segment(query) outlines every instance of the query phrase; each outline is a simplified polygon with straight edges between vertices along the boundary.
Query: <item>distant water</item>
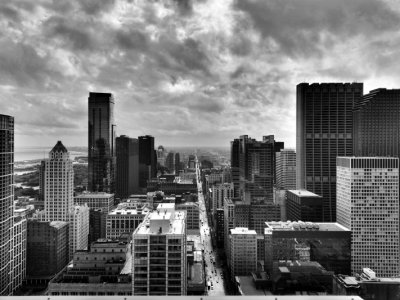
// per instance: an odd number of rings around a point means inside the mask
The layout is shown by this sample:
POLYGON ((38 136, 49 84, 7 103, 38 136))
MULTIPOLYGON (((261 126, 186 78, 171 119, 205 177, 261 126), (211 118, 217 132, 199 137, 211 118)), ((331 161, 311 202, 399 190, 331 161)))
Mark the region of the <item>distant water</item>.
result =
MULTIPOLYGON (((47 158, 52 147, 18 147, 20 148, 15 148, 14 155, 14 161, 17 162, 25 161, 36 160, 47 158)), ((70 157, 72 160, 77 156, 87 156, 87 152, 77 151, 72 151, 69 151, 70 155, 70 157)))

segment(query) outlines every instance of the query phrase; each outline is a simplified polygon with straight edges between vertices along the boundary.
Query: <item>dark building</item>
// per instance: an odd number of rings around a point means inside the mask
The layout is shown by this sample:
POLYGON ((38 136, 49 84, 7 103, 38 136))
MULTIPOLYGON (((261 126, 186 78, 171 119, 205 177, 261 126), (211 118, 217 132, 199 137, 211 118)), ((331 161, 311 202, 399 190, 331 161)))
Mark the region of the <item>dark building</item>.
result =
POLYGON ((116 138, 116 155, 117 168, 116 177, 116 196, 121 199, 125 199, 129 197, 129 195, 139 192, 139 148, 138 139, 130 138, 124 135, 121 136, 116 138))
POLYGON ((195 157, 194 155, 189 155, 188 162, 188 168, 191 169, 195 169, 196 166, 195 157))
POLYGON ((98 209, 90 209, 89 212, 89 242, 88 240, 89 245, 93 242, 94 242, 101 238, 106 238, 106 223, 108 212, 106 209, 96 208, 98 209))
POLYGON ((302 83, 297 86, 296 146, 296 164, 297 168, 296 177, 296 183, 297 189, 305 189, 323 197, 324 222, 334 222, 336 218, 336 156, 353 156, 353 107, 361 98, 363 94, 363 83, 316 83, 310 84, 302 83))
POLYGON ((176 170, 175 169, 176 164, 175 163, 174 158, 175 160, 175 153, 171 152, 169 152, 166 158, 165 165, 171 174, 178 174, 176 170))
POLYGON ((46 286, 47 282, 68 264, 68 250, 69 226, 67 222, 59 221, 46 222, 33 219, 28 220, 27 233, 27 285, 35 285, 46 286))
POLYGON ((223 248, 224 246, 224 209, 222 208, 220 208, 216 210, 216 244, 218 248, 223 248))
POLYGON ((179 195, 187 193, 197 193, 197 184, 195 183, 181 183, 177 182, 161 181, 158 179, 152 179, 154 180, 149 180, 147 184, 147 192, 163 191, 166 195, 179 195))
POLYGON ((39 200, 44 201, 45 182, 45 161, 42 160, 40 165, 39 168, 39 200))
POLYGON ((154 168, 156 168, 156 164, 157 162, 156 157, 154 157, 155 152, 154 147, 154 137, 147 135, 145 136, 141 136, 138 138, 139 144, 139 186, 141 189, 145 189, 147 185, 147 180, 156 177, 156 173, 154 173, 154 168))
POLYGON ((286 208, 287 220, 294 221, 323 222, 323 201, 321 196, 315 194, 305 190, 290 190, 285 194, 287 195, 286 202, 286 208))
POLYGON ((11 259, 11 254, 13 237, 11 235, 13 224, 14 186, 13 188, 14 178, 14 118, 10 116, 0 114, 0 196, 0 296, 3 295, 7 296, 12 293, 12 284, 10 275, 12 270, 11 259))
POLYGON ((390 90, 381 88, 372 91, 362 97, 361 101, 355 106, 353 114, 354 118, 354 155, 359 156, 382 156, 399 157, 400 149, 400 89, 394 89, 390 90))
POLYGON ((234 184, 234 195, 235 197, 239 197, 240 183, 239 158, 239 150, 240 140, 238 139, 234 139, 231 143, 231 167, 232 181, 234 184))
POLYGON ((179 174, 179 172, 181 169, 180 155, 179 153, 175 153, 175 173, 178 174, 179 174))
POLYGON ((322 223, 300 222, 267 222, 264 234, 265 242, 265 266, 266 270, 270 270, 273 262, 283 260, 318 261, 326 270, 335 272, 335 274, 350 274, 351 270, 351 231, 337 223, 322 223))
POLYGON ((94 192, 101 192, 114 193, 115 187, 115 174, 116 160, 115 137, 116 139, 115 130, 116 126, 114 122, 114 99, 111 93, 93 93, 91 92, 88 99, 89 103, 89 107, 88 112, 89 116, 88 131, 89 129, 88 142, 88 190, 94 192))
POLYGON ((267 136, 263 136, 263 141, 257 141, 245 135, 239 138, 239 178, 240 196, 246 203, 257 204, 273 203, 273 187, 276 180, 275 174, 276 166, 276 157, 275 153, 284 148, 284 142, 276 142, 273 135, 267 136))

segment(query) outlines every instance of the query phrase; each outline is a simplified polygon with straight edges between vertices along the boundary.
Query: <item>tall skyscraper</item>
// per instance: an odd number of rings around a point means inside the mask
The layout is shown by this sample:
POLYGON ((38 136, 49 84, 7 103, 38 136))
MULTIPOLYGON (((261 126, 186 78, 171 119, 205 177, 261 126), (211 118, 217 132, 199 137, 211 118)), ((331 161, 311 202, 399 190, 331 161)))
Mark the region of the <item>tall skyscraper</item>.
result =
POLYGON ((240 191, 240 185, 239 156, 239 150, 240 140, 238 139, 234 139, 231 143, 231 167, 232 181, 234 185, 234 196, 238 198, 240 194, 239 189, 240 191))
POLYGON ((154 155, 154 137, 147 135, 145 136, 139 136, 138 141, 139 139, 139 187, 143 189, 147 188, 147 181, 156 176, 154 172, 154 166, 156 165, 156 161, 154 155))
POLYGON ((263 141, 257 141, 245 135, 240 137, 239 142, 239 179, 240 197, 247 203, 258 204, 269 203, 273 203, 273 187, 276 180, 275 167, 276 169, 276 158, 275 153, 284 148, 284 142, 276 142, 273 135, 267 136, 263 136, 263 141))
POLYGON ((398 277, 399 273, 399 188, 399 159, 386 157, 337 157, 337 222, 352 231, 351 268, 353 272, 360 274, 363 268, 371 268, 381 277, 398 277))
POLYGON ((14 190, 13 184, 14 162, 14 118, 10 116, 0 114, 0 198, 0 295, 8 295, 12 293, 12 278, 11 259, 13 222, 14 190))
POLYGON ((126 199, 130 195, 138 192, 139 186, 139 150, 138 139, 130 138, 124 135, 121 136, 116 138, 117 165, 116 184, 116 196, 121 199, 126 199))
POLYGON ((57 143, 49 153, 49 159, 44 161, 44 199, 45 215, 46 221, 64 221, 69 222, 70 213, 73 208, 74 174, 72 163, 69 157, 69 153, 60 140, 57 143))
POLYGON ((359 156, 384 156, 399 157, 400 151, 400 89, 394 89, 390 90, 381 88, 374 90, 363 96, 360 102, 355 106, 353 115, 354 117, 354 155, 359 156))
POLYGON ((171 174, 177 174, 175 168, 175 153, 171 152, 169 152, 166 158, 165 165, 167 167, 171 174))
POLYGON ((180 155, 179 153, 175 153, 175 161, 174 159, 175 165, 175 173, 178 174, 179 174, 179 173, 181 169, 180 155))
POLYGON ((276 152, 276 186, 281 189, 286 190, 292 190, 296 188, 296 154, 295 150, 289 149, 282 149, 280 152, 276 152))
POLYGON ((310 85, 306 83, 301 83, 297 87, 296 146, 297 153, 296 158, 296 181, 297 189, 304 189, 322 196, 324 203, 324 222, 336 221, 336 157, 353 155, 353 118, 352 111, 355 104, 360 101, 363 91, 363 83, 314 83, 310 85))
POLYGON ((96 191, 101 192, 114 193, 115 185, 115 173, 116 159, 115 138, 116 140, 115 130, 116 126, 114 120, 114 96, 110 93, 94 93, 90 92, 88 100, 89 104, 89 108, 88 112, 89 116, 88 131, 89 129, 88 142, 88 187, 89 191, 96 191))

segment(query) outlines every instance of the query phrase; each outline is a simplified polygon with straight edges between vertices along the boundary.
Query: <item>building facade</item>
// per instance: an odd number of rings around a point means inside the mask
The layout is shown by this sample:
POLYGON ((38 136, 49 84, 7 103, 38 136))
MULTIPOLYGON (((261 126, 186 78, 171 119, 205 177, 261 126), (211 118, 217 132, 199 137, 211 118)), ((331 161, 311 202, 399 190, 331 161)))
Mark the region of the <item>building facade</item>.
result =
POLYGON ((110 93, 98 93, 90 92, 88 100, 88 186, 89 191, 96 192, 101 192, 114 193, 115 187, 116 150, 115 142, 116 136, 115 132, 116 126, 114 120, 114 96, 110 93))
POLYGON ((73 259, 74 253, 79 250, 84 250, 88 248, 89 236, 89 208, 86 204, 81 206, 75 206, 71 212, 70 217, 70 227, 69 250, 69 260, 73 259))
POLYGON ((14 188, 13 184, 14 182, 14 118, 10 116, 0 114, 0 175, 1 179, 0 184, 0 205, 1 209, 0 220, 0 295, 6 296, 12 294, 12 266, 11 262, 12 239, 13 222, 14 188))
POLYGON ((182 210, 186 211, 186 225, 188 230, 191 229, 199 229, 200 227, 200 220, 199 207, 198 203, 192 202, 183 202, 185 203, 176 204, 175 207, 176 210, 182 210))
POLYGON ((363 268, 372 268, 379 277, 394 277, 399 275, 399 177, 399 159, 387 157, 337 157, 337 186, 338 190, 337 201, 338 222, 352 231, 352 272, 360 274, 363 268))
POLYGON ((233 281, 236 276, 250 275, 251 272, 255 272, 257 268, 257 235, 254 230, 250 230, 247 228, 237 227, 230 230, 230 248, 229 254, 231 278, 233 281))
POLYGON ((280 189, 287 190, 291 190, 296 189, 296 154, 295 150, 291 149, 283 149, 276 153, 276 186, 280 189))
POLYGON ((84 193, 74 197, 74 203, 80 205, 88 204, 86 205, 91 209, 103 209, 107 211, 108 212, 112 210, 114 206, 114 194, 111 194, 103 192, 96 192, 94 193, 86 192, 84 193))
POLYGON ((134 256, 132 260, 132 264, 133 271, 132 282, 133 290, 132 295, 151 295, 158 296, 165 295, 172 296, 187 295, 187 268, 186 221, 186 215, 184 211, 175 211, 172 209, 165 210, 160 208, 150 214, 148 218, 136 229, 133 235, 133 250, 134 256))
POLYGON ((304 190, 288 190, 286 194, 286 212, 287 220, 294 221, 320 222, 323 222, 323 201, 322 197, 311 192, 304 190))
POLYGON ((21 286, 26 276, 26 272, 27 240, 27 218, 20 216, 14 216, 14 219, 12 237, 13 241, 11 255, 12 259, 12 263, 11 267, 12 271, 12 291, 14 292, 17 288, 21 286))
POLYGON ((146 190, 147 185, 147 181, 155 177, 156 177, 156 158, 154 154, 155 151, 154 146, 154 136, 145 135, 147 136, 138 136, 139 148, 139 187, 146 190))
POLYGON ((215 214, 217 209, 222 208, 223 208, 225 198, 233 198, 234 194, 234 184, 232 183, 223 183, 219 184, 216 184, 212 186, 212 212, 213 216, 215 214))
POLYGON ((316 83, 310 84, 302 83, 297 86, 296 142, 296 165, 297 169, 296 176, 297 189, 305 189, 323 197, 324 205, 324 222, 334 222, 336 218, 336 156, 353 156, 353 106, 361 99, 363 92, 363 83, 316 83))
POLYGON ((124 135, 121 136, 116 138, 116 163, 117 167, 116 174, 116 197, 122 199, 126 199, 132 194, 139 192, 139 144, 137 139, 130 138, 124 135))

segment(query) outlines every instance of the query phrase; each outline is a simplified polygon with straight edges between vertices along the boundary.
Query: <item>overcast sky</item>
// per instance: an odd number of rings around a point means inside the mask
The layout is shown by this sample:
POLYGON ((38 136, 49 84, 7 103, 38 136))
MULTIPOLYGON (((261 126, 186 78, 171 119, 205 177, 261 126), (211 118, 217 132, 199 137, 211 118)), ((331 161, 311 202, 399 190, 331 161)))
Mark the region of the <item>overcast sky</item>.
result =
POLYGON ((16 146, 53 146, 60 138, 66 146, 87 146, 87 111, 89 91, 113 93, 115 98, 115 115, 118 135, 124 134, 134 137, 147 134, 155 136, 157 145, 172 146, 229 146, 229 141, 243 134, 259 139, 264 135, 273 134, 288 147, 295 147, 295 88, 299 82, 364 82, 364 93, 377 87, 400 88, 400 10, 395 1, 365 0, 245 0, 152 1, 148 0, 118 1, 76 1, 16 0, 0 2, 0 113, 15 116, 16 146))

